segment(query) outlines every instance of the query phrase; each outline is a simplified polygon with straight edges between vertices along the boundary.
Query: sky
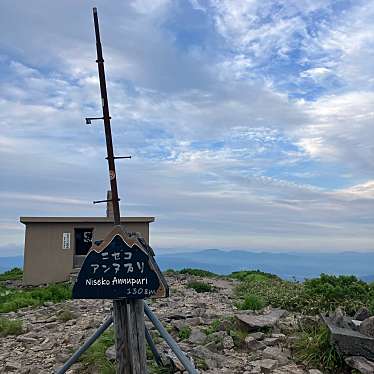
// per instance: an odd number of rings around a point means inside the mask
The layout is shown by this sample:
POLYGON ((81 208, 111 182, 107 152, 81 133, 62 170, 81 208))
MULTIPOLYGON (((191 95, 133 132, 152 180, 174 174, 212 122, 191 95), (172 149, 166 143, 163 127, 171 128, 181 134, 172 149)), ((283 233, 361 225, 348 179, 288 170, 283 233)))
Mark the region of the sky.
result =
POLYGON ((358 0, 215 0, 53 1, 45 0, 23 1, 1 0, 0 8, 0 256, 16 255, 23 252, 24 227, 19 221, 19 216, 100 216, 105 214, 105 206, 92 204, 93 200, 105 199, 109 183, 102 121, 86 126, 84 117, 101 116, 92 13, 93 5, 98 8, 105 63, 115 151, 117 155, 131 155, 133 159, 117 161, 117 169, 122 215, 157 217, 151 225, 151 243, 156 251, 214 248, 268 251, 374 251, 374 2, 358 0))

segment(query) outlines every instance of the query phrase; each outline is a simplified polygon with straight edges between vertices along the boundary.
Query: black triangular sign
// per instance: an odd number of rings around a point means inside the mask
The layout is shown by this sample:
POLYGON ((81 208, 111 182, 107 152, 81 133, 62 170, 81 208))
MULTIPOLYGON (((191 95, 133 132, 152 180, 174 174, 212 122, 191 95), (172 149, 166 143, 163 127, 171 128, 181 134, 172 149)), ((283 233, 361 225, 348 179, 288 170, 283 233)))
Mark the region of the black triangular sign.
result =
POLYGON ((73 299, 142 299, 152 297, 167 297, 169 292, 167 284, 150 251, 146 246, 144 240, 136 236, 131 236, 123 231, 120 226, 116 226, 107 236, 99 246, 93 245, 86 257, 83 263, 73 288, 73 299))

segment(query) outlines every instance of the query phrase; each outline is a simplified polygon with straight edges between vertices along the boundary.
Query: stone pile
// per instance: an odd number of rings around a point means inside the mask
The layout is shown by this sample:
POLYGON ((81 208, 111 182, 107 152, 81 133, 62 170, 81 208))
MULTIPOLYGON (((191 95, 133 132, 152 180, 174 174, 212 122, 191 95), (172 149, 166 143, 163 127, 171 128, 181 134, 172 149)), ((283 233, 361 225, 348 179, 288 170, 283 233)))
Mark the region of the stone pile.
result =
MULTIPOLYGON (((198 279, 215 286, 216 292, 198 293, 194 290, 186 287, 187 283, 192 280, 191 276, 178 274, 167 277, 171 292, 169 299, 160 299, 147 302, 167 329, 174 337, 182 349, 194 362, 199 368, 199 373, 212 374, 222 373, 231 374, 322 374, 318 369, 308 369, 296 364, 292 357, 293 334, 301 317, 280 309, 268 309, 260 313, 238 311, 234 305, 233 293, 234 281, 218 279, 198 279), (230 331, 233 326, 240 326, 241 334, 234 336, 230 331), (214 331, 210 328, 215 325, 214 331)), ((95 330, 107 317, 111 311, 111 302, 98 300, 70 300, 60 304, 45 303, 43 307, 22 309, 2 316, 23 320, 24 333, 16 337, 12 336, 0 338, 0 373, 35 374, 51 374, 64 363, 70 356, 95 330), (60 317, 64 313, 69 313, 70 319, 64 322, 60 317)), ((173 363, 176 372, 184 373, 183 368, 163 339, 155 338, 156 344, 165 361, 173 363)), ((69 370, 69 374, 83 374, 88 372, 82 363, 77 363, 69 370)), ((153 337, 158 335, 149 321, 145 321, 153 337)), ((114 348, 109 348, 106 353, 109 360, 114 358, 114 348)), ((91 368, 89 373, 100 373, 91 368)), ((365 361, 356 365, 367 366, 365 361)))

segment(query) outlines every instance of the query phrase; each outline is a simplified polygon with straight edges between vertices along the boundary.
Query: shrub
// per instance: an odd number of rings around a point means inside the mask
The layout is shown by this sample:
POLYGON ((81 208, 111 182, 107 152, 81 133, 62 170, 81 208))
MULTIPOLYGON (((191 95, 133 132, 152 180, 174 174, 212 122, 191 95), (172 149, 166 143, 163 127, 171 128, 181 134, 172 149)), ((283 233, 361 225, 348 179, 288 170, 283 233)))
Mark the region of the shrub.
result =
POLYGON ((360 307, 367 306, 370 310, 374 311, 374 288, 352 276, 332 276, 323 274, 318 278, 307 280, 303 283, 286 281, 276 277, 267 276, 256 272, 239 272, 238 278, 243 280, 236 288, 236 295, 241 298, 245 298, 249 294, 257 297, 264 302, 264 306, 269 305, 286 309, 290 311, 302 312, 309 314, 316 314, 334 310, 339 306, 343 308, 349 315, 353 315, 360 307))
POLYGON ((288 282, 280 279, 271 277, 265 278, 260 274, 261 279, 257 276, 254 278, 251 276, 242 281, 240 285, 236 287, 236 295, 244 299, 248 294, 256 296, 263 301, 263 306, 271 305, 274 307, 278 307, 286 309, 290 311, 299 311, 304 310, 306 301, 303 294, 303 284, 288 282))
POLYGON ((9 335, 18 335, 22 334, 23 330, 23 325, 22 321, 18 320, 13 320, 5 318, 0 318, 0 337, 3 337, 9 335))
POLYGON ((187 274, 195 276, 206 277, 218 277, 218 275, 212 272, 206 270, 190 268, 185 268, 179 271, 180 274, 187 274))
POLYGON ((191 328, 188 326, 183 326, 179 331, 178 335, 179 339, 184 340, 188 339, 190 336, 191 332, 191 328))
POLYGON ((23 273, 22 269, 16 267, 12 269, 1 274, 0 275, 0 281, 13 280, 22 279, 23 275, 23 273))
POLYGON ((295 358, 310 367, 317 367, 327 373, 336 374, 345 366, 343 358, 339 354, 333 345, 330 344, 330 333, 327 327, 323 325, 319 325, 303 331, 302 330, 294 346, 295 358))
POLYGON ((259 281, 271 279, 276 279, 280 280, 280 278, 276 275, 260 271, 261 270, 253 270, 249 271, 237 271, 230 274, 229 277, 235 279, 242 281, 259 281))
POLYGON ((188 289, 189 288, 190 288, 194 289, 196 292, 200 293, 207 292, 212 292, 214 291, 214 287, 207 283, 195 281, 192 281, 187 284, 188 289))
POLYGON ((264 300, 260 297, 252 294, 247 294, 244 299, 243 302, 237 304, 238 309, 243 310, 260 310, 264 308, 265 304, 264 300))
POLYGON ((44 287, 40 287, 29 289, 7 289, 0 293, 0 313, 6 313, 12 311, 16 311, 21 308, 31 306, 36 306, 41 305, 45 302, 49 301, 55 303, 63 301, 71 298, 71 285, 67 283, 63 283, 59 284, 54 284, 44 287))
POLYGON ((321 274, 320 278, 311 279, 304 282, 305 293, 305 297, 314 299, 318 297, 319 311, 325 311, 334 310, 339 306, 345 310, 347 314, 352 315, 361 307, 366 306, 368 302, 371 298, 372 290, 368 284, 358 279, 354 276, 336 276, 321 274))

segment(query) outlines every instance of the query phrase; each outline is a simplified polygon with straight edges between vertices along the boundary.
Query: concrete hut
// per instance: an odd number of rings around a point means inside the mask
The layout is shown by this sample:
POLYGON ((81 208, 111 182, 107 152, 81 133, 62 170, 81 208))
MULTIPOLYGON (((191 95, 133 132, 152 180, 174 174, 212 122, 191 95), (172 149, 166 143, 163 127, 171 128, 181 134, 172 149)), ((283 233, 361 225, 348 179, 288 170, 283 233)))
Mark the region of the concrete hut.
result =
MULTIPOLYGON (((107 217, 20 217, 20 221, 26 226, 25 234, 24 257, 24 276, 23 281, 25 285, 35 285, 65 281, 69 279, 71 274, 76 273, 79 269, 92 244, 96 241, 102 240, 113 227, 112 209, 110 204, 107 204, 107 217)), ((128 232, 137 232, 141 233, 145 240, 149 243, 149 223, 154 222, 154 217, 121 217, 121 224, 123 224, 128 232)))

